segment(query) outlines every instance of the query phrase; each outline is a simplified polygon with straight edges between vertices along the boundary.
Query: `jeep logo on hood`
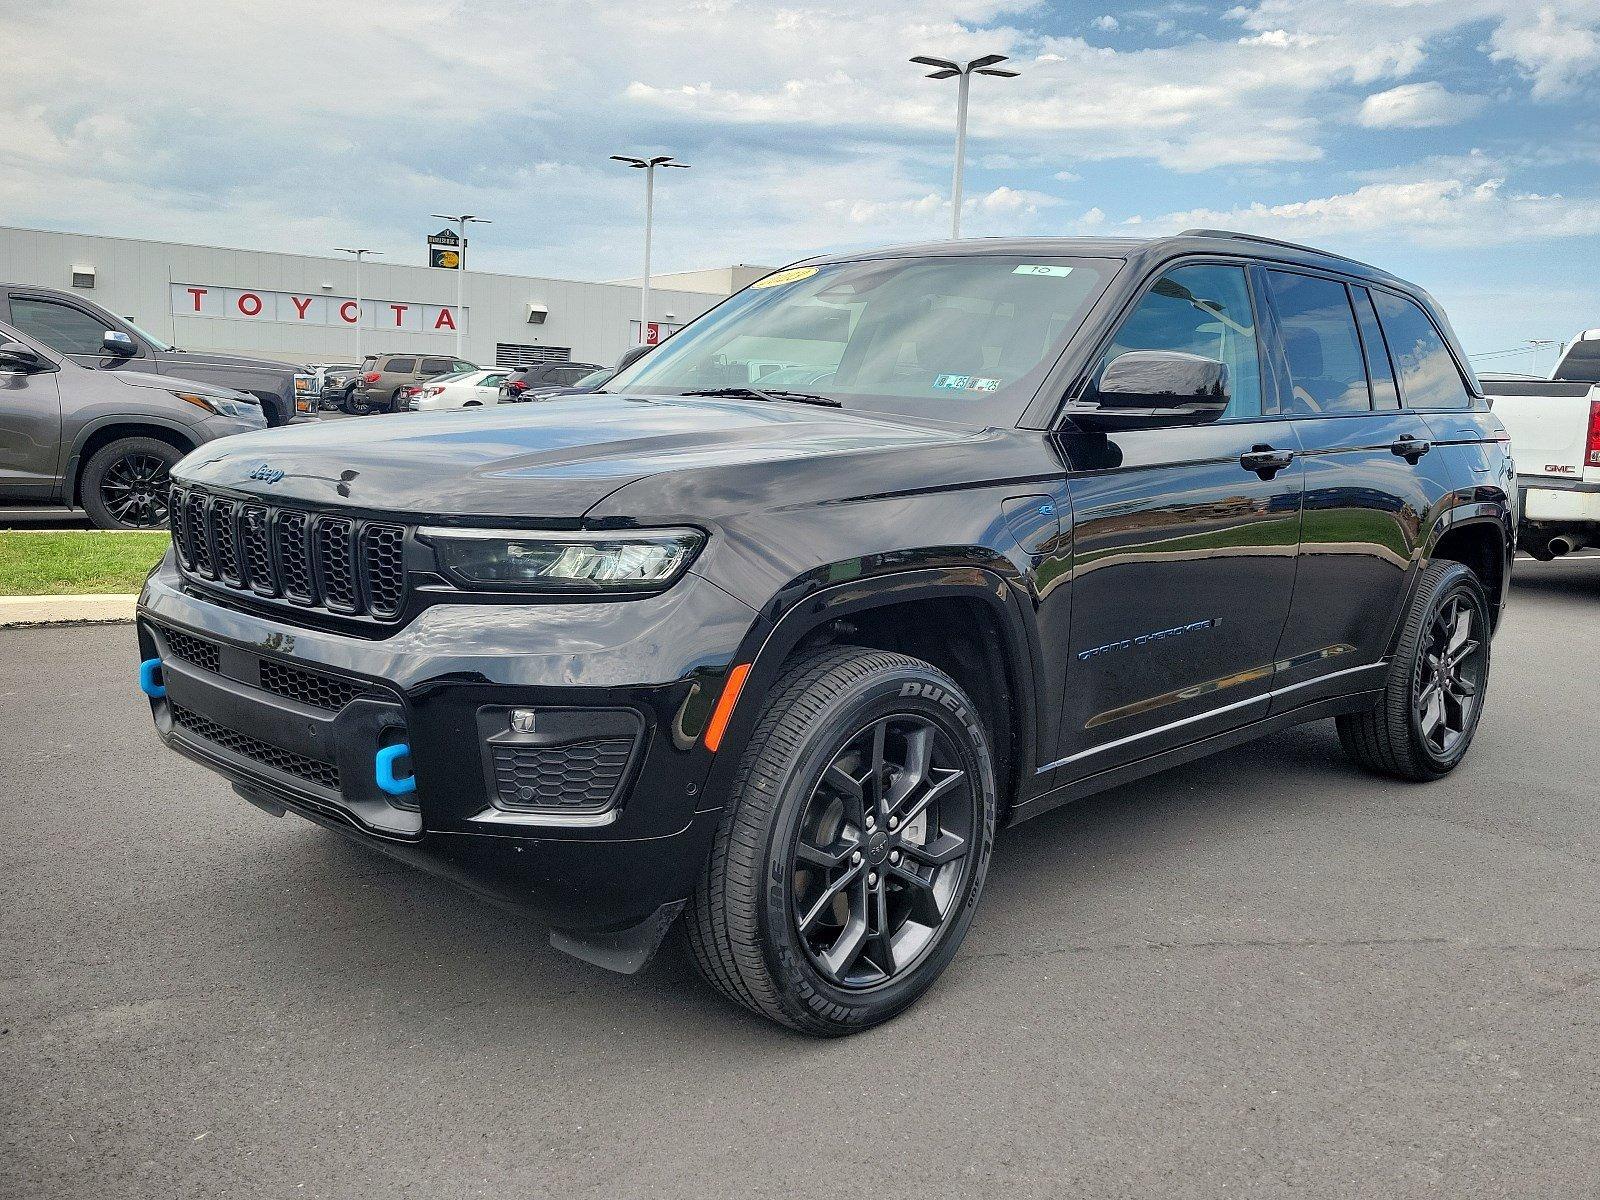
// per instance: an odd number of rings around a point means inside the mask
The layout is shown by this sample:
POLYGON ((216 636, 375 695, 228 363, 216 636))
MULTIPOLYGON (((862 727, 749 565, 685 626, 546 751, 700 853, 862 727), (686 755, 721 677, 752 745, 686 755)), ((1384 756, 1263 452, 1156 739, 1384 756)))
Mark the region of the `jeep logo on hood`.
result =
POLYGON ((247 479, 273 484, 279 482, 284 476, 284 470, 273 468, 264 462, 247 475, 247 479))

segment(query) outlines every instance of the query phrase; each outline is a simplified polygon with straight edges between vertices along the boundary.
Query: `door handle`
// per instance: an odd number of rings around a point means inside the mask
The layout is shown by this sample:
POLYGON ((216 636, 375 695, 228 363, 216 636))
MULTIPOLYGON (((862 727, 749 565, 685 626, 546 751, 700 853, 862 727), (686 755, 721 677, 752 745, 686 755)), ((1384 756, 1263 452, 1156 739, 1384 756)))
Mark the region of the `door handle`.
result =
POLYGON ((1431 448, 1431 443, 1426 440, 1416 438, 1410 435, 1401 435, 1391 446, 1392 453, 1407 460, 1411 464, 1415 465, 1423 455, 1427 454, 1431 448))
POLYGON ((1290 450, 1280 450, 1267 445, 1257 445, 1240 456, 1240 464, 1244 469, 1255 472, 1262 480, 1271 480, 1277 472, 1286 468, 1293 462, 1294 452, 1290 450))

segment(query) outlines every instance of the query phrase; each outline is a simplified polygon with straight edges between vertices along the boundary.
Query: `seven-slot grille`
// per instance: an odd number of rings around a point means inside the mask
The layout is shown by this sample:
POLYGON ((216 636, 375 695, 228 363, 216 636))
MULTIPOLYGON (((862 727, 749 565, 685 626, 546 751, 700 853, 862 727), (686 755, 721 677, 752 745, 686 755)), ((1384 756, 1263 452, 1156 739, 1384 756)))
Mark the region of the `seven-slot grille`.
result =
POLYGON ((406 593, 403 527, 219 497, 202 489, 174 487, 170 510, 174 540, 182 566, 194 576, 225 588, 337 614, 391 620, 400 616, 406 593))

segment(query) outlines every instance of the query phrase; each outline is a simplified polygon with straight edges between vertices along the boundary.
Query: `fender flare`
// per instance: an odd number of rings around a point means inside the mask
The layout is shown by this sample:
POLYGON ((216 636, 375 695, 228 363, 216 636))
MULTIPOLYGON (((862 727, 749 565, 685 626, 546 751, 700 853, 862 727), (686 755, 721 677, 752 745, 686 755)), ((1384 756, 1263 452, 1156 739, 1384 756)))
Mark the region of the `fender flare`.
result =
MULTIPOLYGON (((192 451, 201 443, 195 438, 191 427, 162 416, 142 414, 136 417, 121 415, 110 415, 94 419, 83 426, 75 436, 63 473, 63 497, 68 504, 76 506, 78 502, 78 492, 82 467, 83 449, 93 435, 109 427, 126 426, 132 429, 141 426, 156 426, 170 431, 192 451)), ((136 432, 129 436, 140 436, 136 432)))
POLYGON ((763 709, 762 701, 780 677, 784 663, 805 637, 828 622, 906 601, 955 598, 977 600, 995 617, 1013 686, 1010 700, 1012 727, 1018 761, 1012 775, 1013 794, 1031 781, 1039 750, 1036 664, 1038 655, 1037 634, 1014 587, 1001 575, 981 566, 928 567, 868 576, 791 597, 780 591, 747 635, 727 667, 748 663, 750 668, 706 780, 706 796, 730 795, 740 761, 763 709))

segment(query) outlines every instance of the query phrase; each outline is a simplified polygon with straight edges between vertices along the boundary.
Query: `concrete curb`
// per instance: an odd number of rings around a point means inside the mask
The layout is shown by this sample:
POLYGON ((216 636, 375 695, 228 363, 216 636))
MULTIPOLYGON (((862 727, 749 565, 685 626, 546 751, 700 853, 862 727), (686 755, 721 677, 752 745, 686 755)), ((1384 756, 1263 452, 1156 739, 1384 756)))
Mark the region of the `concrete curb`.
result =
POLYGON ((92 594, 84 595, 0 597, 0 628, 130 623, 134 620, 137 594, 92 594))

